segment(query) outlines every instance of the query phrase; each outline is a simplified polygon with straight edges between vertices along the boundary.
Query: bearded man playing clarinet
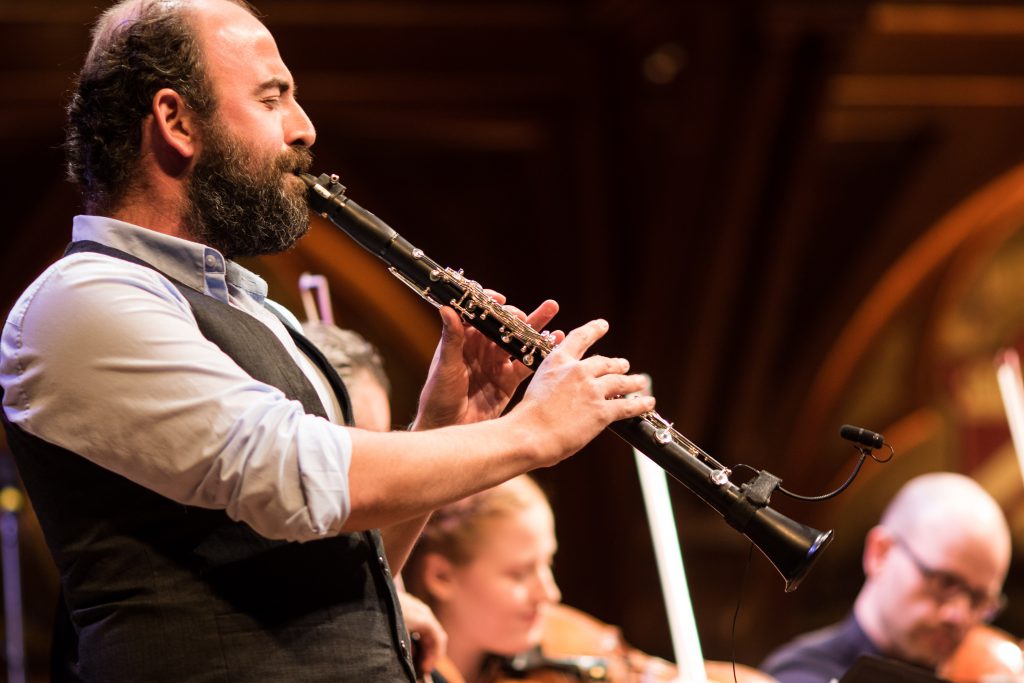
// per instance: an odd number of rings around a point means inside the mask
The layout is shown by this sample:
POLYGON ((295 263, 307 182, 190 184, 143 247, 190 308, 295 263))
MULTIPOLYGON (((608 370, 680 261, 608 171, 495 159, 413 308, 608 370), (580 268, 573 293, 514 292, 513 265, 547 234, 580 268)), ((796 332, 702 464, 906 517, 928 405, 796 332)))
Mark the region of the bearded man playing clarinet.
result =
MULTIPOLYGON (((520 404, 502 415, 512 393, 529 372, 443 307, 443 329, 412 431, 377 433, 345 426, 348 402, 341 381, 305 340, 273 314, 264 282, 231 259, 285 251, 308 229, 307 186, 295 174, 309 169, 315 130, 295 98, 295 85, 270 33, 246 3, 227 0, 126 0, 100 16, 67 113, 68 174, 81 188, 87 213, 74 219, 70 249, 26 290, 6 319, 0 350, 3 415, 11 447, 62 578, 53 678, 88 681, 412 681, 408 641, 392 582, 430 510, 535 468, 553 465, 577 451, 610 423, 652 410, 653 398, 620 398, 643 387, 623 359, 583 355, 608 327, 598 319, 568 333, 540 365, 520 404)), ((549 322, 558 307, 549 300, 526 319, 539 330, 549 322)))

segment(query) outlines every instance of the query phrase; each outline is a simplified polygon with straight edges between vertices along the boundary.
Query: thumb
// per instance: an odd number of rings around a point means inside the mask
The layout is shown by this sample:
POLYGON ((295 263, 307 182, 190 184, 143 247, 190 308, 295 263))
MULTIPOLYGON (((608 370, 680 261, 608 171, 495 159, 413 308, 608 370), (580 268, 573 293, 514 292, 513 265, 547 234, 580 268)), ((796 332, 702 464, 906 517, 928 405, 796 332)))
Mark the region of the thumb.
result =
POLYGON ((461 318, 452 308, 444 306, 439 309, 442 321, 442 327, 438 350, 439 361, 443 364, 455 362, 461 362, 465 337, 465 330, 461 318))

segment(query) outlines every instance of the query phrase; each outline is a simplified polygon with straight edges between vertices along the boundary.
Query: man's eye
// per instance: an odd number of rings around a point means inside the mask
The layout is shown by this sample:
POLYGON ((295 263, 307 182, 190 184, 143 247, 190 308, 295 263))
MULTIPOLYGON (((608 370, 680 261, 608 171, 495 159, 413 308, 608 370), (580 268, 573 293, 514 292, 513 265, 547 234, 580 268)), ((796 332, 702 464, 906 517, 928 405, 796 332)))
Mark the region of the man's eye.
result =
POLYGON ((933 581, 939 591, 944 593, 949 592, 956 591, 962 588, 962 582, 957 578, 951 575, 943 573, 938 573, 934 576, 933 581))

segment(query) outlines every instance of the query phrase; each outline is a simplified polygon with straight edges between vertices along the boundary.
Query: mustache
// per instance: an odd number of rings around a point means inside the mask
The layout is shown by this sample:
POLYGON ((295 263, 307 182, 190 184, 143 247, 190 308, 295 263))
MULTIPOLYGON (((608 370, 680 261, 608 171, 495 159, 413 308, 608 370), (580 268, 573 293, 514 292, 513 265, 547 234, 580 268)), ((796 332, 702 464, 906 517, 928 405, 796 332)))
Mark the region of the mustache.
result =
POLYGON ((313 159, 313 155, 310 149, 304 146, 292 146, 278 158, 276 165, 279 172, 283 174, 288 173, 298 174, 303 173, 308 173, 312 166, 313 159))

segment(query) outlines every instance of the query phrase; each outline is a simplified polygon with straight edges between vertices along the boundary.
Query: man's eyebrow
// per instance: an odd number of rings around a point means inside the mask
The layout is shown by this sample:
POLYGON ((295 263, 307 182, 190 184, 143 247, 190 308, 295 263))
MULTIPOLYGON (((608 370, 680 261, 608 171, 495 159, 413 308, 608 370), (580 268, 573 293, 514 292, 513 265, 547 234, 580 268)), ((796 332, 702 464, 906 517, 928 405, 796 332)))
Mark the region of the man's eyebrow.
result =
POLYGON ((273 77, 261 83, 257 86, 256 91, 258 93, 268 90, 277 90, 281 94, 291 91, 294 95, 297 91, 297 87, 289 81, 278 77, 273 77))

